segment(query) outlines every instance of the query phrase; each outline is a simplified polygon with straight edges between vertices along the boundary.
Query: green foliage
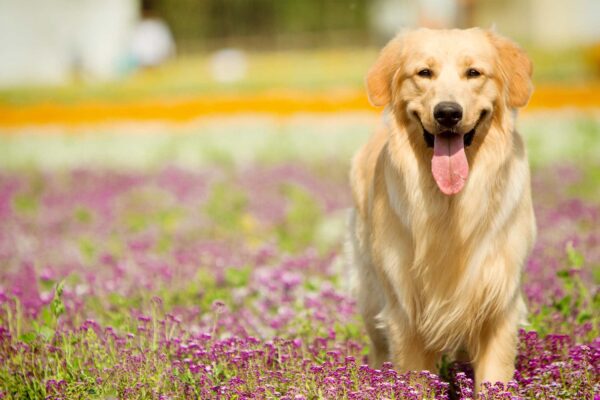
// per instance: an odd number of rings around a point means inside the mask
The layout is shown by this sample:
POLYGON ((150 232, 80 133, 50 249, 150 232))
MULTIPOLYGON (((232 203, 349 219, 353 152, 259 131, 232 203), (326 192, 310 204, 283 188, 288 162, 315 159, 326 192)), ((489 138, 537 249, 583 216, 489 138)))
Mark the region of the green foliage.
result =
POLYGON ((87 237, 81 237, 78 242, 79 242, 79 248, 81 253, 84 257, 87 262, 91 262, 94 258, 96 254, 97 248, 96 250, 96 245, 93 240, 87 237))
MULTIPOLYGON (((569 262, 569 264, 573 269, 580 270, 584 263, 584 259, 583 255, 574 248, 572 242, 568 242, 566 247, 566 251, 569 262)), ((559 274, 563 273, 559 270, 559 274)))
POLYGON ((65 312, 65 307, 62 301, 63 290, 64 286, 64 281, 60 281, 57 285, 55 291, 55 295, 52 301, 51 300, 50 308, 55 319, 58 319, 60 315, 65 312))
POLYGON ((249 281, 251 275, 252 269, 249 267, 245 267, 241 268, 228 268, 225 272, 225 279, 227 284, 233 287, 242 287, 247 285, 249 281))
MULTIPOLYGON (((259 38, 262 45, 275 44, 278 37, 294 34, 320 33, 318 45, 332 43, 326 33, 340 30, 358 32, 366 36, 369 18, 367 0, 337 1, 307 0, 300 1, 290 0, 255 0, 250 2, 245 0, 158 0, 156 9, 169 23, 179 44, 184 45, 188 43, 205 43, 209 40, 235 38, 238 43, 246 37, 259 38)), ((353 36, 343 38, 345 43, 350 43, 353 36)))
POLYGON ((19 212, 26 213, 34 213, 38 207, 38 203, 37 199, 34 195, 26 194, 20 194, 22 195, 15 196, 13 200, 13 205, 15 209, 19 212))
POLYGON ((561 280, 563 287, 563 295, 553 300, 551 306, 543 306, 536 312, 530 315, 531 328, 543 336, 550 332, 563 332, 567 333, 570 328, 569 324, 564 324, 554 327, 551 316, 557 311, 568 321, 572 321, 578 325, 582 324, 588 321, 592 323, 592 330, 589 334, 590 340, 599 334, 598 329, 600 325, 600 316, 597 311, 600 309, 600 292, 596 291, 592 293, 582 279, 581 274, 581 270, 585 263, 584 255, 576 249, 570 241, 566 246, 567 268, 558 270, 555 275, 561 280))
POLYGON ((239 189, 231 185, 221 182, 213 185, 210 196, 204 205, 204 209, 207 215, 213 220, 216 233, 223 234, 227 232, 234 232, 241 229, 243 216, 247 203, 246 195, 239 189))
POLYGON ((289 185, 284 187, 284 193, 288 201, 288 209, 285 220, 282 224, 278 225, 276 232, 279 246, 286 251, 293 252, 304 248, 313 242, 318 228, 318 224, 322 217, 322 212, 320 207, 313 197, 307 191, 296 185, 289 185))
POLYGON ((358 320, 355 322, 351 322, 343 324, 336 323, 334 327, 336 335, 336 338, 340 339, 344 341, 351 340, 363 342, 367 342, 368 340, 363 330, 361 325, 358 320))
POLYGON ((74 215, 76 220, 82 223, 86 224, 91 222, 93 218, 93 215, 91 211, 83 207, 79 207, 75 210, 74 215))
POLYGON ((161 207, 159 201, 161 200, 159 196, 153 193, 145 193, 138 198, 130 207, 127 211, 124 217, 124 221, 127 228, 134 232, 140 232, 151 226, 156 226, 164 233, 169 233, 173 232, 182 218, 182 212, 177 207, 172 205, 161 207), (146 209, 148 204, 155 203, 156 210, 149 212, 146 209))
MULTIPOLYGON (((17 305, 15 308, 15 315, 16 323, 14 326, 15 330, 11 332, 13 334, 25 343, 32 344, 40 337, 45 341, 51 341, 55 334, 60 316, 65 312, 65 307, 62 300, 64 281, 61 281, 56 284, 53 298, 49 305, 43 308, 37 320, 32 320, 30 326, 23 327, 21 322, 23 317, 20 303, 15 299, 17 305)), ((9 329, 11 326, 12 313, 7 306, 6 310, 9 321, 9 329)))

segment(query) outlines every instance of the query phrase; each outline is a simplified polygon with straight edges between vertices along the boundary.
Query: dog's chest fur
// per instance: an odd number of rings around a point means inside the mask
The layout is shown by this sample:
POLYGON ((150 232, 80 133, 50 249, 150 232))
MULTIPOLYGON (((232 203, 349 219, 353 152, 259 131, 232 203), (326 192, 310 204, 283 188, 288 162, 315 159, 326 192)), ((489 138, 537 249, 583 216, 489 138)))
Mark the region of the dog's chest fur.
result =
MULTIPOLYGON (((506 223, 523 193, 518 187, 526 183, 525 177, 519 178, 518 173, 504 171, 504 175, 511 176, 510 185, 517 185, 517 189, 508 191, 479 181, 487 176, 486 171, 473 170, 468 184, 460 195, 452 197, 440 195, 429 176, 421 176, 423 170, 416 161, 398 165, 388 158, 381 165, 383 176, 375 185, 385 185, 385 190, 375 190, 381 198, 373 198, 373 218, 383 218, 388 228, 374 234, 373 249, 382 274, 393 283, 395 294, 408 322, 423 338, 427 346, 436 351, 453 351, 478 334, 483 324, 497 312, 496 308, 505 306, 508 300, 505 293, 514 291, 518 285, 519 267, 506 262, 507 255, 495 253, 506 247, 494 245, 506 243, 509 230, 506 223), (418 179, 406 179, 405 174, 410 174, 418 179), (498 273, 498 269, 517 268, 498 273), (489 191, 482 191, 482 187, 490 187, 489 191), (476 194, 470 188, 477 188, 476 194)), ((502 186, 508 183, 498 181, 495 186, 502 186)), ((509 164, 502 168, 515 168, 509 164)))

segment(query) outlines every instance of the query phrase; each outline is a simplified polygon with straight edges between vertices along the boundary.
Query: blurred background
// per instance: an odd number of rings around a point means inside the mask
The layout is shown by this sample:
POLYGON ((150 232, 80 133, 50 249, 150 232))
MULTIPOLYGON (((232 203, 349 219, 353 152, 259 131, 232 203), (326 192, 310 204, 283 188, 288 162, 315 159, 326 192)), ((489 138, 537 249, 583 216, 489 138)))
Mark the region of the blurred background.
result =
MULTIPOLYGON (((399 30, 408 27, 492 27, 525 47, 534 64, 534 95, 516 123, 527 143, 539 237, 523 277, 532 331, 522 336, 519 377, 525 398, 590 398, 599 381, 591 368, 598 353, 598 289, 600 285, 600 0, 0 0, 0 361, 0 398, 222 398, 264 397, 341 398, 365 387, 366 396, 391 398, 373 391, 407 383, 384 370, 372 375, 349 366, 367 355, 367 341, 348 289, 348 267, 342 258, 348 207, 352 204, 348 176, 351 157, 379 123, 382 110, 368 104, 363 78, 384 44, 399 30)), ((421 373, 415 382, 428 399, 434 392, 421 373)))
POLYGON ((600 3, 596 0, 324 0, 102 0, 0 0, 0 134, 0 166, 85 164, 94 162, 143 167, 155 163, 200 163, 227 155, 234 160, 295 156, 336 156, 345 160, 368 135, 380 111, 368 105, 363 86, 363 77, 379 50, 398 30, 407 27, 491 27, 521 44, 534 60, 536 91, 524 114, 521 128, 533 147, 534 162, 596 155, 600 101, 600 3))

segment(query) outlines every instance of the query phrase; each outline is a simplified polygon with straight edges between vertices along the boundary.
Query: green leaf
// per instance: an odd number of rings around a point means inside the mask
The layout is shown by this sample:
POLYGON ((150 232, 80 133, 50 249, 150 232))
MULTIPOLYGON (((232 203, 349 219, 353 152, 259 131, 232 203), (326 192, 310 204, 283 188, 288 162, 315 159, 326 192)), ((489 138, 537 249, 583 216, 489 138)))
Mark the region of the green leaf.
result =
POLYGON ((28 344, 32 344, 37 337, 37 336, 36 332, 35 332, 31 331, 33 332, 28 332, 20 335, 18 339, 28 344))
POLYGON ((566 248, 567 254, 569 261, 570 265, 574 268, 579 269, 583 266, 584 260, 584 259, 583 255, 574 248, 572 242, 568 242, 566 248))
POLYGON ((569 271, 565 269, 561 269, 556 272, 557 277, 564 279, 569 278, 569 271))
POLYGON ((16 210, 20 212, 27 213, 36 211, 38 207, 38 201, 34 196, 26 194, 21 194, 13 198, 13 205, 16 210))
POLYGON ((317 291, 318 287, 316 283, 314 281, 310 280, 306 280, 304 283, 304 288, 307 290, 312 292, 317 291))
POLYGON ((248 284, 251 272, 250 268, 246 267, 244 268, 230 268, 225 271, 225 279, 228 284, 235 287, 240 287, 245 286, 248 284))
POLYGON ((567 295, 558 301, 554 303, 555 308, 559 311, 565 316, 569 316, 571 312, 571 303, 572 299, 571 295, 567 295))
POLYGON ((40 279, 39 281, 41 289, 42 289, 45 291, 47 291, 51 289, 55 286, 56 282, 54 280, 50 279, 40 279))
POLYGON ((214 185, 210 195, 204 206, 204 210, 208 216, 212 219, 218 228, 228 233, 238 231, 241 224, 242 217, 247 205, 247 199, 245 193, 240 189, 231 185, 223 182, 214 185))
POLYGON ((59 282, 56 287, 56 293, 59 298, 62 297, 63 292, 64 288, 64 280, 63 280, 59 282))
POLYGON ((284 185, 283 191, 288 201, 288 210, 285 221, 277 227, 278 244, 286 251, 293 252, 303 249, 313 243, 319 226, 319 222, 322 218, 322 212, 319 203, 313 198, 312 194, 302 187, 297 185, 284 185))
POLYGON ((53 313, 50 309, 49 307, 44 307, 41 311, 41 318, 45 326, 50 326, 54 323, 55 317, 53 313))
POLYGON ((53 315, 57 318, 65 312, 65 308, 61 298, 63 293, 64 281, 60 281, 56 286, 55 295, 50 305, 53 315))
POLYGON ((88 209, 81 207, 76 209, 74 215, 78 222, 84 223, 88 224, 87 223, 91 222, 92 218, 92 213, 88 209))
POLYGON ((96 252, 96 248, 93 242, 88 238, 83 237, 79 241, 79 247, 80 251, 87 261, 91 261, 93 258, 96 252))
POLYGON ((584 311, 577 316, 577 323, 580 324, 584 323, 589 320, 591 320, 592 316, 590 312, 584 311))
POLYGON ((592 268, 593 279, 595 284, 600 284, 600 266, 594 266, 596 267, 592 268))
POLYGON ((350 322, 345 324, 336 324, 335 327, 336 332, 339 336, 344 337, 347 339, 361 339, 361 332, 358 325, 354 323, 350 322))
POLYGON ((41 326, 38 332, 39 336, 40 335, 47 341, 51 340, 54 336, 55 332, 55 330, 45 325, 44 325, 42 326, 41 326))

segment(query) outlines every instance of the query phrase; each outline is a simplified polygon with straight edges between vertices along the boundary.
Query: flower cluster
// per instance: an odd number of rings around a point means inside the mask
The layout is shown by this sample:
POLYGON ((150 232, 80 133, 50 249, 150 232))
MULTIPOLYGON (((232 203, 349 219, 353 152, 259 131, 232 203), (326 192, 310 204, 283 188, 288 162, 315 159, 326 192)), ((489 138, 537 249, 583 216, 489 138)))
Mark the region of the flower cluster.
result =
MULTIPOLYGON (((347 271, 341 259, 345 210, 351 203, 343 164, 332 162, 325 173, 297 164, 244 167, 214 167, 196 171, 171 167, 148 172, 101 170, 31 171, 0 171, 0 398, 132 398, 339 399, 469 399, 475 396, 469 365, 444 365, 442 377, 424 370, 400 374, 387 362, 379 371, 366 366, 367 340, 346 282, 347 271)), ((534 192, 540 237, 525 269, 524 291, 529 303, 529 324, 521 331, 516 375, 509 384, 487 383, 480 394, 481 399, 592 399, 600 390, 600 340, 598 336, 598 277, 592 266, 600 265, 600 205, 586 196, 567 195, 566 186, 575 194, 587 177, 573 167, 538 171, 534 176, 534 192), (558 177, 563 184, 559 191, 553 181, 558 177)))

